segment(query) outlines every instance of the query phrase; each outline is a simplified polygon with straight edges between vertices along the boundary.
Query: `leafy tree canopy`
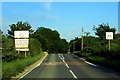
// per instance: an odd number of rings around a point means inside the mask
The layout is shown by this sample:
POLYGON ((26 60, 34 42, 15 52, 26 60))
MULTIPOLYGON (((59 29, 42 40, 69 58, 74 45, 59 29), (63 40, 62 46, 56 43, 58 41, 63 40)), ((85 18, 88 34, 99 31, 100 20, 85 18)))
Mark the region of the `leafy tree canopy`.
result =
POLYGON ((49 28, 40 27, 34 32, 33 37, 37 39, 41 42, 43 50, 49 50, 49 52, 66 52, 67 51, 67 47, 65 47, 69 45, 68 44, 66 40, 62 39, 60 39, 60 33, 59 35, 58 31, 49 29, 49 28))
POLYGON ((95 35, 97 35, 98 36, 100 40, 105 40, 106 32, 113 32, 113 33, 115 37, 115 33, 116 29, 114 28, 110 28, 109 24, 103 24, 105 23, 101 24, 100 24, 98 28, 95 26, 94 25, 93 30, 95 30, 95 35))
POLYGON ((13 38, 14 36, 14 31, 17 30, 29 30, 31 35, 33 31, 31 28, 33 27, 27 22, 18 21, 16 24, 12 24, 8 26, 10 26, 10 30, 8 30, 8 36, 9 38, 13 38))

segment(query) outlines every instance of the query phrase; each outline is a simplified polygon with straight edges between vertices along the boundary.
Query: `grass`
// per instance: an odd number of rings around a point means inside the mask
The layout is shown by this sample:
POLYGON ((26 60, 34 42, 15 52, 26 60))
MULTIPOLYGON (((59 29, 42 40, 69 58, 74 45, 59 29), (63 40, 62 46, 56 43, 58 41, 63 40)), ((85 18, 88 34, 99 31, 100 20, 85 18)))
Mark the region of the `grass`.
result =
POLYGON ((7 63, 8 62, 3 62, 2 65, 2 73, 3 71, 2 76, 4 78, 9 78, 16 75, 21 72, 24 71, 25 68, 35 62, 39 59, 43 57, 43 56, 46 54, 42 52, 42 53, 36 55, 32 57, 30 57, 30 56, 22 59, 18 59, 7 63))
POLYGON ((120 65, 120 61, 115 59, 107 59, 103 57, 97 56, 91 56, 93 57, 89 57, 88 60, 88 61, 102 65, 110 68, 117 71, 118 72, 120 72, 120 67, 119 69, 120 65))
POLYGON ((108 59, 104 57, 92 55, 91 53, 86 53, 82 52, 84 53, 76 53, 76 55, 80 56, 81 58, 81 56, 85 58, 87 59, 85 60, 95 63, 108 67, 117 71, 120 72, 120 67, 119 69, 120 65, 120 61, 115 59, 108 59))

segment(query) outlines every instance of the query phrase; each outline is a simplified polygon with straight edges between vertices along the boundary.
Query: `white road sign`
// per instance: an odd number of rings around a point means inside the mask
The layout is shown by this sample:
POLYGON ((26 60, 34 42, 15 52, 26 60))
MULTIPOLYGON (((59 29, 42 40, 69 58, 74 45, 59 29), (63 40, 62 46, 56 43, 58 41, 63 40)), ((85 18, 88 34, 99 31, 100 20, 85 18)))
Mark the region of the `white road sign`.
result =
POLYGON ((15 48, 28 48, 28 45, 26 44, 17 44, 16 43, 15 48))
POLYGON ((113 32, 106 32, 106 39, 110 39, 108 40, 113 39, 113 32))
POLYGON ((17 51, 21 51, 19 50, 24 51, 28 51, 29 49, 28 50, 29 39, 15 39, 15 47, 17 51))
POLYGON ((19 48, 15 50, 18 51, 29 51, 29 48, 25 48, 21 49, 19 48))
POLYGON ((15 44, 29 44, 29 39, 15 39, 15 44))
POLYGON ((29 31, 14 31, 14 38, 29 38, 29 31))

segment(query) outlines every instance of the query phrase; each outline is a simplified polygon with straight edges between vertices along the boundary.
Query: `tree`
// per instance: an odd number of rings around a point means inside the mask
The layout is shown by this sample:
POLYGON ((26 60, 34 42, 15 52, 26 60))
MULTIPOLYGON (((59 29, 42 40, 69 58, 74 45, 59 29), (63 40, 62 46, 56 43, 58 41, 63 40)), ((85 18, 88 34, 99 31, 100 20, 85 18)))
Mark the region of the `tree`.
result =
POLYGON ((12 24, 8 26, 10 26, 10 30, 8 30, 8 37, 10 38, 14 38, 14 31, 17 30, 29 30, 30 34, 30 36, 33 32, 32 28, 31 30, 32 26, 27 22, 18 21, 16 24, 12 24))
POLYGON ((58 39, 60 40, 56 40, 54 47, 56 47, 56 52, 62 53, 66 53, 68 51, 69 47, 69 46, 68 42, 64 39, 58 39))
POLYGON ((115 33, 116 29, 115 28, 111 28, 110 29, 109 24, 105 24, 103 23, 102 25, 101 23, 97 29, 95 25, 93 28, 94 31, 95 29, 95 34, 98 36, 99 40, 105 40, 106 38, 105 39, 106 33, 107 32, 113 32, 113 33, 115 37, 115 33))
POLYGON ((42 45, 43 50, 47 51, 48 49, 50 53, 51 52, 65 52, 66 51, 66 47, 68 43, 67 42, 66 40, 62 39, 60 39, 60 33, 59 35, 58 31, 49 29, 49 28, 40 27, 34 32, 33 37, 39 40, 42 45))
POLYGON ((81 46, 80 44, 81 44, 81 41, 78 37, 75 37, 75 39, 71 40, 69 44, 70 44, 70 52, 73 53, 73 51, 77 51, 80 50, 81 46), (80 43, 79 43, 79 42, 80 42, 80 43))
POLYGON ((120 34, 116 34, 116 39, 120 39, 120 34))
POLYGON ((83 33, 87 36, 86 37, 90 35, 90 32, 85 32, 83 33))
POLYGON ((0 28, 0 43, 2 41, 2 37, 3 33, 0 28))
POLYGON ((59 33, 55 31, 50 30, 52 29, 42 27, 38 27, 38 29, 34 32, 33 37, 39 40, 42 45, 43 50, 53 50, 50 48, 52 48, 54 40, 59 39, 59 33))

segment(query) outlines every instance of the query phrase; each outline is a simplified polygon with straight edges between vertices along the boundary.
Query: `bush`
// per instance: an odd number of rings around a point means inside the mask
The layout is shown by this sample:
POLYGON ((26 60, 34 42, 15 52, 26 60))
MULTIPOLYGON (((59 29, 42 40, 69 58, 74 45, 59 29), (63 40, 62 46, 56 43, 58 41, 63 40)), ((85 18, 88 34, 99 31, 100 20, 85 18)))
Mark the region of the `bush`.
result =
POLYGON ((92 51, 91 47, 85 47, 83 50, 83 51, 88 53, 92 52, 92 51))
POLYGON ((31 57, 32 56, 41 52, 42 52, 41 45, 41 44, 38 40, 31 38, 30 41, 30 46, 29 44, 30 52, 31 57))
MULTIPOLYGON (((20 54, 18 54, 14 47, 15 43, 14 45, 14 40, 10 39, 5 39, 3 44, 3 48, 4 48, 2 51, 3 55, 2 59, 5 63, 5 60, 7 62, 20 58, 18 59, 24 58, 24 54, 25 52, 24 51, 20 51, 20 54)), ((39 41, 35 39, 30 38, 29 43, 29 50, 31 51, 26 52, 27 54, 27 56, 33 56, 40 53, 41 51, 42 53, 41 45, 39 41)))
POLYGON ((11 78, 9 77, 14 76, 23 71, 25 68, 26 67, 33 63, 45 55, 44 53, 41 53, 32 57, 30 56, 26 58, 22 59, 18 59, 10 62, 3 62, 2 67, 2 73, 3 71, 2 77, 5 78, 11 78))

